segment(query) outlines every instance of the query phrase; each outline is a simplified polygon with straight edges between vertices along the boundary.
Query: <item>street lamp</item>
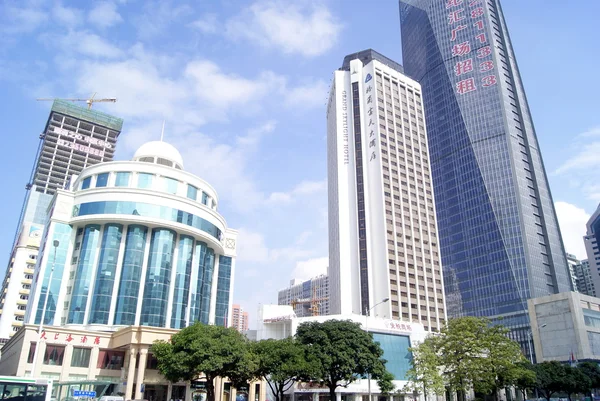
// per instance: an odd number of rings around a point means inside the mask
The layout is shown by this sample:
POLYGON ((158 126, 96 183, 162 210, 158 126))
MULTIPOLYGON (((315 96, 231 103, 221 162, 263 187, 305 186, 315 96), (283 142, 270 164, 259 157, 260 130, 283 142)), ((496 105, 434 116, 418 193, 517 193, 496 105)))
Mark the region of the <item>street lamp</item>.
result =
MULTIPOLYGON (((532 365, 534 364, 533 358, 532 347, 532 332, 531 327, 528 332, 528 338, 529 358, 532 365)), ((537 387, 535 389, 535 395, 537 401, 539 398, 537 387)), ((538 327, 541 328, 539 329, 546 327, 547 325, 548 324, 544 324, 538 327)))
MULTIPOLYGON (((365 329, 367 333, 369 333, 368 326, 368 319, 370 315, 371 310, 372 310, 379 305, 389 301, 389 298, 386 298, 377 303, 367 310, 366 318, 366 322, 365 329)), ((368 375, 368 401, 372 401, 371 390, 371 373, 369 370, 368 375)))
POLYGON ((39 344, 42 333, 45 316, 49 294, 53 276, 55 266, 56 256, 57 249, 60 243, 57 239, 53 241, 54 252, 52 264, 50 272, 48 284, 47 289, 44 300, 43 306, 40 323, 38 329, 38 334, 36 342, 36 346, 33 359, 33 363, 31 371, 31 376, 35 376, 36 366, 40 348, 39 344))

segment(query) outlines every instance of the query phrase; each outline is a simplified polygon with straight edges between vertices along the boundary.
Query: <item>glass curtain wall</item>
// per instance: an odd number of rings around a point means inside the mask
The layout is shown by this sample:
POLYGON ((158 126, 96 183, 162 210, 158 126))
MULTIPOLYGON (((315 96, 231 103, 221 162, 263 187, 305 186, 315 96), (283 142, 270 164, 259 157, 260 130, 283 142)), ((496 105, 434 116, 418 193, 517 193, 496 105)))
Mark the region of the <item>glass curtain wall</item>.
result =
POLYGON ((140 325, 159 327, 165 327, 171 274, 173 253, 175 245, 176 236, 175 232, 167 229, 158 228, 153 230, 151 244, 149 259, 146 273, 140 325))
POLYGON ((79 256, 79 260, 75 276, 68 317, 68 323, 73 324, 83 324, 86 307, 91 283, 92 275, 94 268, 93 264, 96 256, 98 243, 100 235, 100 225, 86 225, 84 231, 82 244, 79 256))
POLYGON ((208 324, 209 318, 211 294, 215 257, 213 249, 209 248, 205 242, 198 242, 196 248, 196 253, 198 257, 198 276, 196 286, 195 301, 190 320, 190 323, 197 321, 208 324))
POLYGON ((188 301, 193 252, 194 245, 194 241, 192 237, 185 236, 181 236, 179 242, 177 266, 175 281, 171 322, 171 328, 181 329, 186 326, 186 312, 188 305, 188 301))
POLYGON ((122 234, 122 226, 117 224, 109 224, 104 227, 103 238, 100 253, 100 257, 96 275, 91 312, 87 323, 94 324, 108 324, 113 288, 122 234))
POLYGON ((43 253, 48 253, 48 257, 45 265, 43 281, 35 317, 35 324, 40 324, 42 312, 47 293, 48 297, 46 312, 44 318, 44 324, 52 324, 53 322, 56 309, 56 303, 62 280, 72 229, 69 225, 61 223, 52 223, 54 229, 51 241, 46 242, 46 246, 38 256, 39 260, 43 260, 43 253), (53 241, 58 239, 59 245, 56 250, 56 258, 54 261, 54 250, 53 241), (48 287, 50 277, 50 273, 54 263, 54 270, 49 292, 48 287))
POLYGON ((215 324, 218 325, 227 326, 228 317, 227 315, 229 307, 230 293, 231 269, 232 261, 231 257, 224 256, 220 255, 219 258, 218 281, 217 286, 216 311, 215 316, 215 324))
POLYGON ((132 225, 128 227, 125 249, 119 286, 114 325, 134 325, 136 313, 139 290, 146 243, 147 228, 142 226, 132 225))

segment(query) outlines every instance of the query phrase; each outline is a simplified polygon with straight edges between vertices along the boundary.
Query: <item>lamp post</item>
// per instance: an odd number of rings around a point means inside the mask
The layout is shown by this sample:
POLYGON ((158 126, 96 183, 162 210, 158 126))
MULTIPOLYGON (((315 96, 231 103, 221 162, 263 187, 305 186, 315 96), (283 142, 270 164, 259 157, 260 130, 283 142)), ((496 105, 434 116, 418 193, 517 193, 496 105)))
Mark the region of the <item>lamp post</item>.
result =
MULTIPOLYGON (((367 333, 369 333, 368 324, 368 319, 370 315, 371 310, 372 310, 377 306, 381 304, 389 301, 389 298, 386 298, 377 303, 367 310, 366 318, 366 322, 365 329, 367 333)), ((372 401, 371 388, 371 372, 369 371, 367 376, 368 380, 368 401, 372 401)))
POLYGON ((36 346, 33 359, 33 363, 31 371, 31 376, 35 376, 38 356, 40 347, 39 346, 41 335, 43 330, 43 326, 46 312, 48 299, 53 276, 55 266, 56 256, 57 249, 60 243, 57 239, 53 241, 54 252, 52 264, 50 272, 48 284, 46 293, 44 299, 43 306, 40 323, 38 329, 38 334, 36 342, 36 346))
MULTIPOLYGON (((528 332, 528 338, 529 358, 530 362, 533 366, 534 362, 533 360, 532 345, 532 336, 533 334, 531 328, 530 328, 528 332)), ((539 399, 537 388, 535 388, 535 394, 536 400, 539 399)), ((538 327, 541 328, 539 329, 546 327, 547 325, 548 324, 544 324, 538 327)))

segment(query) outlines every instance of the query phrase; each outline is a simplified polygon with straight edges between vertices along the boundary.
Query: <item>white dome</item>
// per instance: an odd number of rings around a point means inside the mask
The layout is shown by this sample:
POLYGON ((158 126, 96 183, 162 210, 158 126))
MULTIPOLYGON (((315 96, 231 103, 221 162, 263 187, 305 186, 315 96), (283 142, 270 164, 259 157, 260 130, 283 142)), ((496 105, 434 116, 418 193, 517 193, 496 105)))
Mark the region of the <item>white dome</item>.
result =
POLYGON ((133 160, 138 160, 145 157, 155 157, 168 160, 174 163, 183 169, 183 159, 181 155, 177 149, 172 145, 168 143, 160 141, 152 141, 144 144, 136 151, 134 155, 133 160))

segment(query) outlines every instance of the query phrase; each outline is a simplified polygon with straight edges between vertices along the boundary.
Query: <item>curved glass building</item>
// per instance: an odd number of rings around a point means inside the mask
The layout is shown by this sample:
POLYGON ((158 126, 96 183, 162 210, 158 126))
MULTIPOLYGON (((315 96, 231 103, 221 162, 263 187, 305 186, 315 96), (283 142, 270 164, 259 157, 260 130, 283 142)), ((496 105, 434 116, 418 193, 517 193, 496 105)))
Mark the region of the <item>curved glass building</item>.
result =
POLYGON ((70 190, 58 190, 50 206, 33 285, 33 295, 29 303, 25 319, 28 323, 39 324, 43 318, 45 325, 62 326, 76 325, 103 330, 115 330, 124 326, 146 326, 179 329, 198 321, 209 324, 229 325, 231 317, 231 297, 235 259, 236 231, 227 228, 225 220, 217 211, 218 199, 215 190, 203 180, 183 170, 183 159, 174 147, 164 142, 149 142, 139 148, 131 161, 102 163, 85 169, 72 182, 70 190))

